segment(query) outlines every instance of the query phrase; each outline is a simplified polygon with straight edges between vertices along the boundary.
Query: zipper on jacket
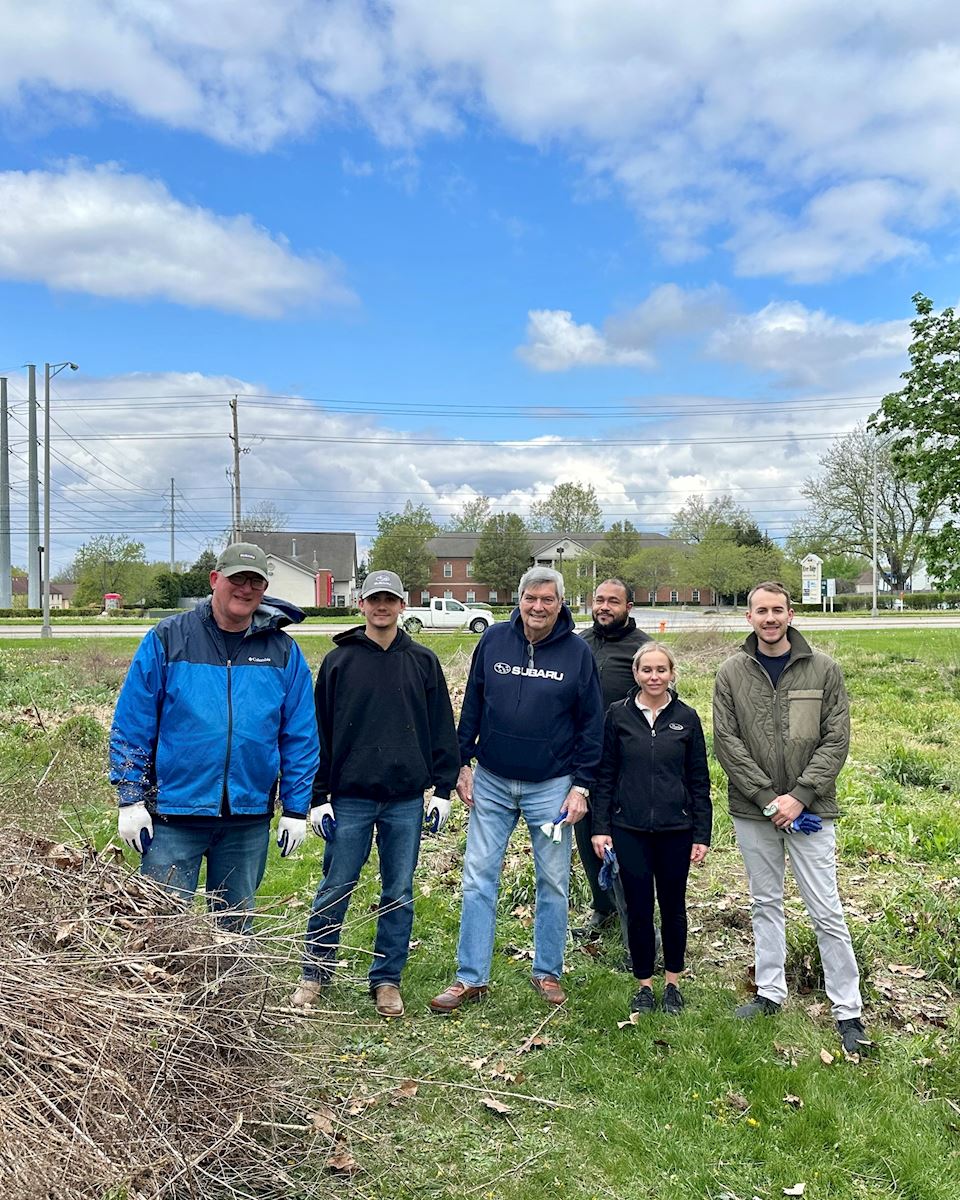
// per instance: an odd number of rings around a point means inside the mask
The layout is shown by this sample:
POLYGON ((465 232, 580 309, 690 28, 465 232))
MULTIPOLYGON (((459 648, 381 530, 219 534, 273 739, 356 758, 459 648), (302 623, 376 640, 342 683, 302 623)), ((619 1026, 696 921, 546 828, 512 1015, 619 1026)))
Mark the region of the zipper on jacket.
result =
POLYGON ((774 698, 774 710, 777 728, 776 745, 776 754, 780 775, 778 780, 779 794, 783 794, 784 789, 788 786, 786 782, 786 769, 784 739, 780 736, 782 728, 782 720, 780 700, 780 682, 796 660, 791 655, 791 660, 786 664, 775 686, 764 667, 757 660, 753 655, 749 656, 772 689, 774 698))
POLYGON ((223 816, 223 801, 225 795, 228 799, 229 804, 228 782, 232 744, 232 726, 233 722, 232 703, 232 676, 231 672, 232 664, 229 657, 226 661, 227 700, 227 715, 228 719, 227 730, 227 744, 222 788, 220 802, 218 809, 218 818, 223 816))

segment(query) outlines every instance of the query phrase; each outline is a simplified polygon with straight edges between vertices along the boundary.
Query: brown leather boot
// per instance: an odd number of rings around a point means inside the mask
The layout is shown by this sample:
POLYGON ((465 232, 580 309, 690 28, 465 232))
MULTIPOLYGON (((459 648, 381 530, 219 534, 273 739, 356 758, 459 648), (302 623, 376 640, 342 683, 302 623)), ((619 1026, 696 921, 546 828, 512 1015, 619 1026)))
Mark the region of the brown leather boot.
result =
POLYGON ((377 1013, 384 1017, 402 1017, 404 1013, 404 1005, 398 986, 391 984, 382 984, 373 989, 373 996, 377 1013))
POLYGON ((467 985, 458 980, 430 1001, 429 1007, 432 1012, 442 1015, 448 1015, 467 1003, 480 1001, 486 996, 488 989, 486 985, 476 986, 467 985))

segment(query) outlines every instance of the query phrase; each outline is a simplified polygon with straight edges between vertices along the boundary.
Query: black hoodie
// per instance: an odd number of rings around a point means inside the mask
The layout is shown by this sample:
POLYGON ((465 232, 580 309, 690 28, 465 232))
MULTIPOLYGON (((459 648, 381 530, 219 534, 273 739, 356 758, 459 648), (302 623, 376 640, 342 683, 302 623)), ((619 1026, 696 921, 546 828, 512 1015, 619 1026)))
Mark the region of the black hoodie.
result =
POLYGON ((324 657, 317 676, 315 696, 320 742, 320 763, 313 787, 313 805, 321 804, 329 797, 361 797, 381 800, 412 798, 432 786, 445 798, 455 787, 459 766, 456 731, 445 678, 436 655, 400 630, 386 650, 367 637, 363 627, 356 627, 334 636, 335 648, 324 657))

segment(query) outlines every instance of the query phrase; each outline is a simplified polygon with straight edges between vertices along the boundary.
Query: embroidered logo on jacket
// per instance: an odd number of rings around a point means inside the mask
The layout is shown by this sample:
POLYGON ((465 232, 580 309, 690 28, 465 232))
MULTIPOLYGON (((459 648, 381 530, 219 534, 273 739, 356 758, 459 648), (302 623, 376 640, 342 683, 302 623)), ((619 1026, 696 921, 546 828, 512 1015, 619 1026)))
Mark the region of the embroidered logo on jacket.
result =
POLYGON ((668 725, 670 729, 676 731, 682 731, 685 727, 681 724, 672 722, 668 725))
POLYGON ((557 681, 562 681, 564 677, 564 672, 508 664, 503 662, 496 662, 493 670, 500 675, 511 675, 535 678, 549 679, 557 681))

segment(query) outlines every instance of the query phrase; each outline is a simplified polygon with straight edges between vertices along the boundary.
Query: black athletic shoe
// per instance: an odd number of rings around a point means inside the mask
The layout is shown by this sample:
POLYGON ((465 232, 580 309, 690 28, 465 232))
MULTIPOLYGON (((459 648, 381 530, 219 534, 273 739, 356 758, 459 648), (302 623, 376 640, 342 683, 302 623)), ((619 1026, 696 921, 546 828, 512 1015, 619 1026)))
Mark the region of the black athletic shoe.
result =
POLYGON ((868 1052, 871 1044, 866 1034, 864 1026, 860 1018, 841 1019, 837 1023, 844 1051, 848 1054, 864 1055, 868 1052))
POLYGON ((760 1016, 771 1016, 781 1012, 781 1005, 758 993, 751 1001, 739 1006, 735 1009, 734 1016, 739 1019, 750 1020, 760 1016))
POLYGON ((649 986, 643 986, 636 993, 631 1002, 631 1011, 644 1015, 650 1014, 656 1011, 657 1004, 653 991, 649 986))
POLYGON ((669 1015, 680 1015, 684 1007, 684 998, 678 987, 672 983, 668 983, 665 987, 662 999, 662 1007, 664 1012, 669 1015))

